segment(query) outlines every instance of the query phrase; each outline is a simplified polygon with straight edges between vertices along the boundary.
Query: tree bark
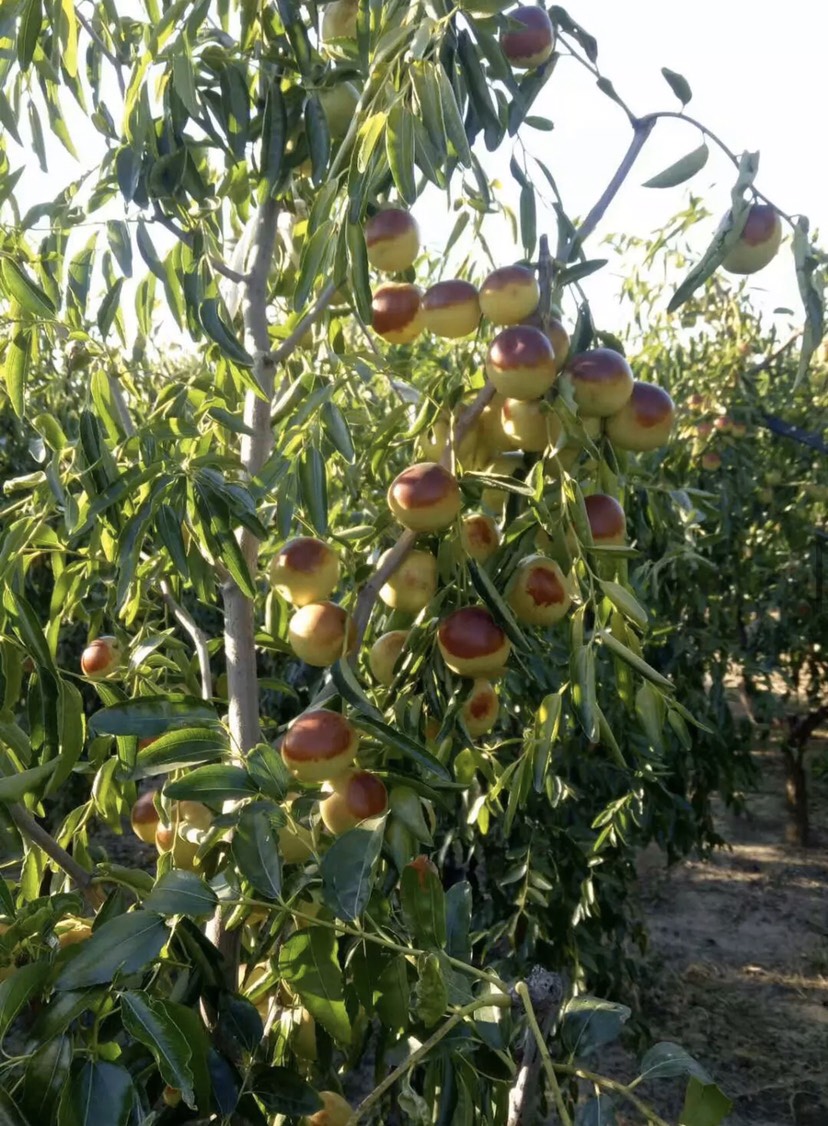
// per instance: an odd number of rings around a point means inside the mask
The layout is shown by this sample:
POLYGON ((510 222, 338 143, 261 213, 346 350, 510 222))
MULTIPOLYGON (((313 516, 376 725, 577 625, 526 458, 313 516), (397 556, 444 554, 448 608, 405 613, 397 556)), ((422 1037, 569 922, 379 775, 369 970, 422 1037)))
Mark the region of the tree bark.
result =
POLYGON ((788 733, 782 745, 782 749, 786 778, 786 797, 791 819, 787 836, 791 843, 807 848, 810 844, 810 828, 808 804, 807 776, 805 768, 805 756, 808 742, 820 724, 828 718, 828 705, 824 705, 801 717, 788 716, 788 733))

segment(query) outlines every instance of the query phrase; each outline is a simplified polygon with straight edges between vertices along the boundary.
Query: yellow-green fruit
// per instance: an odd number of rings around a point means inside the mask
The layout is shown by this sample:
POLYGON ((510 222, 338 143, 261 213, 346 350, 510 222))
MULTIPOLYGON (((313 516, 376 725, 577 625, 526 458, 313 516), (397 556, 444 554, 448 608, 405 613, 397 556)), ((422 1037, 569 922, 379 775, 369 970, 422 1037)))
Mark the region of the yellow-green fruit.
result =
POLYGON ((348 768, 356 755, 360 739, 359 733, 344 715, 322 708, 314 708, 298 716, 288 729, 282 741, 281 752, 283 761, 295 778, 307 783, 316 783, 334 778, 348 768))
POLYGON ((440 464, 422 461, 401 472, 389 486, 387 497, 389 508, 398 521, 405 527, 416 532, 432 532, 441 530, 453 522, 459 513, 462 501, 459 485, 455 477, 440 464))
POLYGON ((420 240, 419 229, 415 219, 409 212, 399 208, 385 208, 373 215, 365 224, 364 233, 367 254, 369 262, 374 268, 387 273, 398 273, 406 270, 413 265, 420 248, 420 240))
POLYGON ((289 541, 278 551, 271 564, 270 573, 271 583, 280 595, 294 605, 300 607, 329 598, 339 582, 340 572, 339 557, 335 550, 322 540, 314 537, 302 536, 289 541))
MULTIPOLYGON (((509 477, 515 474, 522 464, 522 455, 515 453, 504 453, 495 458, 488 467, 487 471, 495 476, 509 477)), ((481 502, 485 507, 498 514, 503 514, 508 498, 507 490, 491 486, 485 486, 481 493, 481 502)))
POLYGON ((298 658, 313 667, 327 667, 351 651, 356 641, 356 631, 353 621, 342 607, 329 601, 312 603, 298 609, 290 621, 288 631, 290 645, 298 658))
POLYGON ((318 94, 321 105, 326 118, 331 136, 335 140, 340 140, 345 136, 352 121, 360 98, 357 88, 351 82, 344 82, 332 87, 318 90, 318 94))
POLYGON ((376 640, 369 651, 368 660, 370 670, 375 679, 385 686, 390 686, 394 679, 394 669, 396 662, 406 643, 409 631, 405 630, 393 630, 385 633, 376 640))
POLYGON ((507 398, 503 403, 501 410, 502 425, 504 433, 514 446, 529 452, 541 452, 548 447, 557 445, 563 427, 558 417, 543 399, 525 401, 507 398))
MULTIPOLYGON (((380 597, 384 603, 390 607, 407 613, 416 614, 430 602, 437 590, 438 568, 436 556, 429 552, 420 550, 412 550, 403 560, 380 590, 380 597)), ((391 551, 385 551, 378 561, 378 568, 383 567, 391 551)))
POLYGON ((417 286, 406 283, 389 283, 376 290, 372 297, 372 326, 375 332, 390 343, 399 345, 413 342, 421 333, 425 326, 425 319, 422 307, 422 294, 417 286))
POLYGON ((636 381, 630 398, 620 411, 608 418, 606 422, 606 431, 615 448, 636 452, 646 452, 664 445, 669 439, 675 416, 675 407, 669 394, 657 385, 636 381))
POLYGON ((301 1119, 303 1126, 346 1126, 353 1114, 353 1110, 348 1102, 336 1092, 322 1090, 319 1094, 323 1102, 323 1109, 308 1117, 301 1119))
POLYGON ((575 355, 568 363, 562 378, 570 384, 580 413, 597 417, 607 417, 620 411, 632 395, 634 383, 632 371, 624 356, 614 350, 606 348, 597 348, 575 355))
POLYGON ((772 206, 763 204, 755 204, 750 209, 747 221, 738 241, 725 257, 722 266, 726 271, 737 274, 752 274, 768 265, 778 251, 782 237, 782 226, 780 216, 772 206))
POLYGON ((299 1059, 313 1061, 317 1059, 316 1023, 314 1018, 306 1009, 302 1008, 293 1023, 293 1033, 291 1043, 294 1053, 299 1059))
POLYGON ((470 735, 475 738, 490 732, 496 724, 499 712, 499 700, 494 688, 488 679, 475 679, 471 692, 463 705, 461 712, 464 723, 470 735))
POLYGON ((293 822, 279 828, 277 834, 279 852, 284 863, 289 864, 302 863, 310 859, 313 855, 313 840, 311 832, 303 825, 293 822))
POLYGON ((199 846, 194 842, 187 839, 177 830, 176 826, 158 822, 155 833, 155 842, 159 853, 171 853, 174 867, 181 869, 190 870, 196 866, 196 858, 199 846))
POLYGON ((510 583, 507 600, 519 621, 528 625, 549 626, 555 624, 565 616, 571 604, 569 585, 558 563, 541 555, 533 555, 522 560, 516 569, 510 583))
POLYGON ((107 677, 121 665, 123 656, 122 646, 118 639, 111 635, 103 635, 90 642, 82 652, 80 663, 83 674, 91 679, 101 679, 107 677))
POLYGON ((477 330, 481 314, 477 289, 470 283, 460 279, 452 279, 437 283, 426 291, 422 303, 427 330, 438 336, 449 339, 457 339, 466 336, 477 330))
POLYGON ((358 10, 358 0, 333 0, 333 2, 326 5, 323 14, 321 28, 321 42, 326 43, 337 38, 353 38, 356 33, 356 26, 358 10))
POLYGON ((540 294, 539 285, 534 272, 526 267, 519 265, 498 268, 488 276, 481 287, 479 294, 479 301, 482 312, 493 324, 501 326, 518 324, 532 314, 537 307, 540 294))
POLYGON ((463 517, 461 521, 460 536, 461 545, 465 553, 473 559, 479 562, 484 562, 497 551, 500 541, 500 533, 493 518, 485 514, 475 513, 463 517))

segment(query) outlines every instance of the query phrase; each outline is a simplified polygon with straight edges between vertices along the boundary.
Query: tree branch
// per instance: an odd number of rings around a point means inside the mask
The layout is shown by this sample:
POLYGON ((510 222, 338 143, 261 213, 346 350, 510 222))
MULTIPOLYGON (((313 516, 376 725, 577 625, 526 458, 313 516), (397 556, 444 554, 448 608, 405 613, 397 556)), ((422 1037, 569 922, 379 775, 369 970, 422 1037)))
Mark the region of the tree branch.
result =
POLYGON ((582 244, 592 234, 626 179, 656 123, 658 115, 651 115, 644 118, 636 119, 633 126, 633 138, 618 168, 600 197, 577 230, 568 247, 567 260, 574 248, 582 244))
POLYGON ((115 54, 108 49, 89 21, 75 4, 75 12, 78 21, 93 41, 97 44, 104 56, 115 67, 116 77, 122 97, 125 95, 126 89, 121 62, 115 54))
POLYGON ((202 698, 208 700, 212 698, 212 676, 211 672, 207 637, 189 613, 182 607, 173 594, 169 580, 162 579, 160 585, 161 592, 165 602, 180 625, 189 635, 192 639, 199 663, 202 693, 202 698))
POLYGON ((484 995, 454 1012, 451 1017, 424 1042, 401 1064, 390 1073, 363 1101, 347 1121, 346 1126, 354 1126, 365 1118, 366 1114, 383 1098, 387 1091, 410 1071, 441 1041, 463 1020, 481 1008, 491 1006, 506 1008, 511 1006, 511 999, 506 995, 494 993, 484 995))
POLYGON ((11 817, 21 832, 45 853, 75 882, 84 898, 91 907, 99 908, 104 898, 102 891, 95 885, 92 875, 83 867, 37 822, 33 816, 21 803, 16 802, 6 805, 11 817))

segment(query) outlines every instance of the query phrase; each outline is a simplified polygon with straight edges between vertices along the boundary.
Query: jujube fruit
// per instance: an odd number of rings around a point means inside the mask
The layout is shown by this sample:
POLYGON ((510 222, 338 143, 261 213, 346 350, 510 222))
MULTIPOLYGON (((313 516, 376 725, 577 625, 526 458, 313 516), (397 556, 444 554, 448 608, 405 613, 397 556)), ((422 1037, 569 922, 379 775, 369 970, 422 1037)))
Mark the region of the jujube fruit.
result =
POLYGON ((536 310, 540 295, 539 285, 535 273, 526 267, 517 264, 498 268, 488 275, 479 291, 479 303, 482 312, 492 324, 500 326, 515 325, 523 321, 536 310))
POLYGON ((397 273, 407 270, 415 261, 420 247, 419 229, 415 219, 409 212, 398 208, 385 208, 372 216, 365 224, 364 233, 369 263, 382 272, 397 273))
POLYGON ((522 623, 539 626, 550 626, 561 620, 566 614, 571 604, 571 594, 566 578, 557 562, 542 555, 536 554, 525 558, 519 563, 510 581, 507 597, 508 604, 522 623))
POLYGON ((403 526, 418 532, 428 532, 437 531, 449 525, 457 516, 461 507, 461 493, 456 479, 447 469, 436 463, 422 461, 401 472, 390 485, 387 496, 389 507, 396 518, 403 526))
POLYGON ((752 274, 768 265, 778 251, 782 237, 782 229, 781 218, 774 208, 767 204, 753 204, 750 209, 746 223, 737 242, 728 252, 722 263, 723 269, 734 274, 752 274))
POLYGON ((297 658, 314 667, 327 667, 351 651, 356 641, 356 631, 353 621, 342 607, 329 601, 308 604, 298 609, 291 618, 288 631, 290 644, 297 658))
POLYGON ((454 279, 439 282, 429 288, 423 296, 422 305, 426 329, 438 336, 449 339, 457 339, 473 333, 477 329, 480 319, 481 311, 477 288, 466 280, 454 279))
POLYGON ((576 403, 581 414, 601 417, 607 417, 620 411, 632 394, 634 381, 630 365, 620 353, 608 348, 598 348, 575 355, 568 363, 563 376, 571 385, 576 403))
POLYGON ((289 727, 282 740, 281 751, 283 762, 294 777, 306 783, 315 783, 332 779, 349 767, 355 757, 359 743, 359 733, 345 716, 324 708, 315 708, 300 715, 289 727))
MULTIPOLYGON (((416 614, 430 602, 437 590, 438 572, 437 558, 430 552, 412 549, 386 581, 379 593, 381 599, 387 606, 411 614, 416 614)), ((377 564, 378 568, 382 567, 391 552, 387 551, 380 556, 377 564)))
POLYGON ((324 825, 333 835, 340 835, 366 819, 380 816, 385 813, 388 805, 387 790, 382 780, 370 772, 362 770, 347 771, 332 783, 333 792, 320 803, 320 814, 324 825))
POLYGON ((669 439, 675 416, 675 406, 669 394, 658 385, 635 381, 631 396, 620 410, 606 420, 606 433, 617 448, 635 452, 646 452, 664 445, 669 439))
POLYGON ((303 536, 287 542, 277 553, 273 559, 270 570, 271 582, 279 594, 294 605, 299 607, 327 599, 335 589, 339 581, 340 571, 339 557, 335 550, 323 541, 315 537, 303 536))
POLYGON ((417 286, 406 283, 388 283, 374 292, 372 300, 372 327, 383 339, 393 344, 410 344, 425 328, 425 318, 422 306, 422 294, 417 286))
POLYGON ((504 631, 496 624, 488 610, 482 607, 472 606, 459 609, 451 613, 440 622, 438 629, 438 647, 448 668, 459 675, 474 678, 493 678, 500 675, 508 659, 511 645, 504 631))
POLYGON ((486 356, 486 371, 490 381, 498 392, 507 397, 523 400, 537 399, 546 393, 555 381, 557 370, 554 351, 549 340, 540 330, 528 325, 515 325, 503 329, 491 343, 486 356))

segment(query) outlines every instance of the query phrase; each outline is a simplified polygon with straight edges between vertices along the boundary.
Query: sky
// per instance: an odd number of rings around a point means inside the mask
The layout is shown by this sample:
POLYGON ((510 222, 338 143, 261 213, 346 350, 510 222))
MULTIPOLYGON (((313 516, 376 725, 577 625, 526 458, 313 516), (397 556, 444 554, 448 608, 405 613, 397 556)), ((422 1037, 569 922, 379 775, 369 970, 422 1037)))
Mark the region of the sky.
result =
MULTIPOLYGON (((788 0, 783 8, 770 0, 697 0, 690 6, 671 0, 568 0, 568 13, 599 40, 598 65, 637 114, 680 107, 661 74, 662 65, 685 75, 695 95, 686 110, 718 134, 735 151, 760 150, 759 188, 785 211, 808 214, 813 228, 828 230, 828 153, 820 126, 827 101, 821 55, 812 53, 828 38, 828 8, 808 0, 788 0)), ((630 129, 622 110, 597 90, 593 78, 573 60, 563 58, 534 110, 555 121, 553 133, 527 132, 531 147, 553 171, 570 215, 583 217, 601 193, 630 142, 630 129)), ((686 203, 687 187, 658 191, 641 187, 644 181, 699 144, 699 132, 683 122, 661 122, 587 248, 588 257, 604 257, 599 242, 609 232, 623 231, 647 236, 686 203)), ((769 312, 779 305, 799 309, 792 259, 783 249, 775 262, 750 282, 760 307, 769 312)), ((691 185, 717 217, 727 209, 735 169, 716 152, 691 185)), ((615 298, 622 266, 615 265, 584 282, 602 328, 617 331, 618 307, 615 298)), ((54 146, 48 178, 31 168, 24 179, 27 200, 52 197, 58 183, 78 175, 82 167, 54 146)), ((423 225, 427 246, 437 254, 454 217, 437 215, 429 204, 423 225)), ((494 249, 508 262, 521 255, 503 229, 494 249)), ((710 239, 717 219, 698 228, 693 238, 700 252, 710 239)), ((86 157, 98 137, 86 137, 74 131, 78 150, 86 157)), ((498 172, 511 193, 507 153, 498 172)), ((548 217, 539 216, 539 229, 553 229, 548 217)))

